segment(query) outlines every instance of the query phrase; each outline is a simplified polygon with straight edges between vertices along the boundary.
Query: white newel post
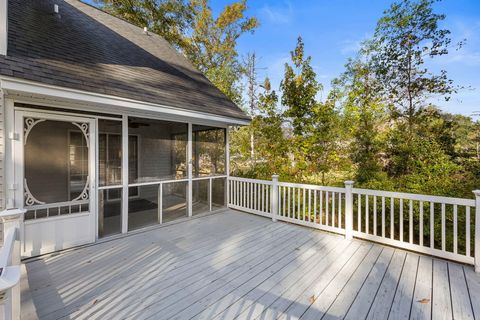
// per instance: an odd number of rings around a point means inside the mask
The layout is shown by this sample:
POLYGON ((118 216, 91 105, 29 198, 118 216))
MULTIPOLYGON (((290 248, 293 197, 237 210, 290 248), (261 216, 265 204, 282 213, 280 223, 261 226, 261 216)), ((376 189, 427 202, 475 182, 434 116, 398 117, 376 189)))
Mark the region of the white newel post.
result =
POLYGON ((346 181, 344 182, 346 191, 345 196, 345 238, 350 241, 353 237, 353 192, 352 192, 354 181, 346 181))
POLYGON ((2 271, 0 277, 0 319, 13 319, 15 320, 20 319, 20 279, 21 273, 20 269, 21 259, 20 228, 25 210, 13 209, 0 212, 0 220, 4 227, 4 243, 1 253, 0 260, 2 271), (12 243, 11 250, 8 249, 9 243, 12 243), (12 239, 9 235, 13 235, 13 242, 8 240, 12 239))
POLYGON ((473 192, 475 195, 475 224, 474 245, 475 272, 480 273, 480 190, 474 190, 473 192))
POLYGON ((279 175, 272 175, 272 195, 271 199, 272 217, 272 221, 276 222, 277 220, 278 211, 279 195, 278 187, 279 175))

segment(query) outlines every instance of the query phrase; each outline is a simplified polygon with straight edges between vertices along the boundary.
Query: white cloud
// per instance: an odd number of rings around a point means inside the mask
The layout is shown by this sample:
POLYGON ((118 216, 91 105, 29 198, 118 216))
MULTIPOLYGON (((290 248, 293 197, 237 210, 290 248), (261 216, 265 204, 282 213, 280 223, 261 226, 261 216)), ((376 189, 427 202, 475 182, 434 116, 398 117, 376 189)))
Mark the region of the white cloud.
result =
POLYGON ((284 1, 281 5, 277 6, 264 5, 260 10, 261 15, 267 20, 273 23, 279 24, 283 24, 290 23, 293 18, 293 7, 290 1, 284 1))

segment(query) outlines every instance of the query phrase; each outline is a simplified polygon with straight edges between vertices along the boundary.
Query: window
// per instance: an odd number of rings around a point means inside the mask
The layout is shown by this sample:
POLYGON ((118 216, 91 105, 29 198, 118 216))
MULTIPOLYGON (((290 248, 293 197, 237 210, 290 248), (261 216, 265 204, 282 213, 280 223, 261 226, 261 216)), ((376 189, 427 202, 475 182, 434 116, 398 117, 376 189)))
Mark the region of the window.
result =
POLYGON ((225 159, 226 155, 225 151, 226 147, 226 130, 223 128, 218 128, 194 125, 192 135, 193 133, 193 176, 196 177, 206 176, 223 175, 225 174, 225 159))
POLYGON ((88 148, 83 133, 79 131, 69 131, 68 160, 69 170, 69 200, 73 200, 82 192, 85 187, 85 183, 88 179, 88 148))

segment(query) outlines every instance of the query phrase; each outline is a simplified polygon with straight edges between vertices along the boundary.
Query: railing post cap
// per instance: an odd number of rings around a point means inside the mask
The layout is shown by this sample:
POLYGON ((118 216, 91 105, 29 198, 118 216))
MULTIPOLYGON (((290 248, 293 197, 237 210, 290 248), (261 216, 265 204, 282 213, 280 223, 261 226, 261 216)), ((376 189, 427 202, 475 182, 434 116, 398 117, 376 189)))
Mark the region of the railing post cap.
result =
POLYGON ((353 185, 354 183, 354 181, 352 180, 351 180, 344 181, 344 184, 347 185, 353 185))
POLYGON ((1 211, 0 214, 0 221, 2 221, 4 222, 18 219, 22 219, 27 210, 23 209, 6 209, 8 210, 1 211))
POLYGON ((278 180, 279 179, 279 175, 278 174, 274 174, 273 176, 272 174, 272 179, 274 179, 278 180))
POLYGON ((475 196, 479 197, 480 195, 480 190, 476 189, 478 190, 474 190, 472 191, 475 195, 475 196))

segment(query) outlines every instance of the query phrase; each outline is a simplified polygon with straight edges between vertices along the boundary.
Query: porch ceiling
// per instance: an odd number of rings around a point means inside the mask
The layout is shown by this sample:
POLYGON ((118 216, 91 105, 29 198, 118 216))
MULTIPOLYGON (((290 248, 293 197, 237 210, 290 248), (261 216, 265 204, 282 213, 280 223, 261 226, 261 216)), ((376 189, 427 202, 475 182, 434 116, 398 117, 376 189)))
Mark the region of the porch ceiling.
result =
POLYGON ((480 305, 473 300, 480 294, 480 276, 476 275, 471 267, 462 265, 358 240, 348 241, 339 236, 284 223, 274 223, 265 218, 229 210, 223 213, 211 215, 164 227, 115 240, 27 262, 22 282, 22 319, 56 319, 60 318, 91 319, 234 319, 320 319, 347 318, 351 319, 399 317, 417 319, 466 319, 480 316, 480 305))

